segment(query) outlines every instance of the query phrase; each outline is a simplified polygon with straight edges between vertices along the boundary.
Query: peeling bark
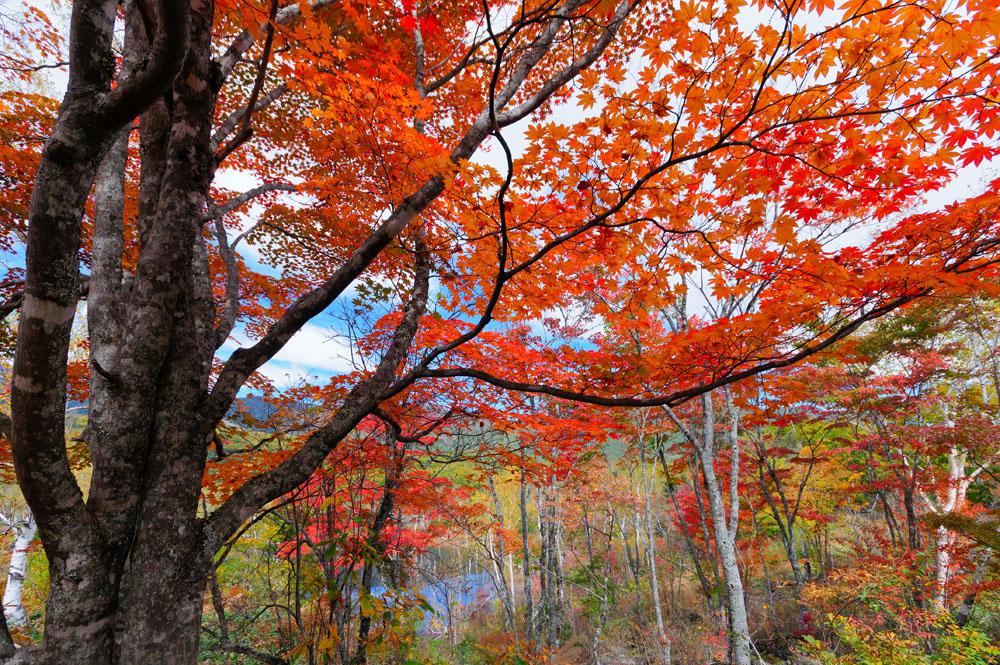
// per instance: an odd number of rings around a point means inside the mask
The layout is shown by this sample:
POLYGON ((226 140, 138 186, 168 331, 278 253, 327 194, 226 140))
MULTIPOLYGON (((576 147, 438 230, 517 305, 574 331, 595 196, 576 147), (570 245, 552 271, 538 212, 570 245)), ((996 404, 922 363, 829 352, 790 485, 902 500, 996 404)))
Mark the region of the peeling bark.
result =
POLYGON ((5 590, 3 596, 3 611, 7 625, 17 627, 26 625, 27 619, 22 602, 22 591, 26 573, 29 549, 37 531, 37 526, 32 516, 28 514, 26 518, 13 520, 15 534, 5 590))

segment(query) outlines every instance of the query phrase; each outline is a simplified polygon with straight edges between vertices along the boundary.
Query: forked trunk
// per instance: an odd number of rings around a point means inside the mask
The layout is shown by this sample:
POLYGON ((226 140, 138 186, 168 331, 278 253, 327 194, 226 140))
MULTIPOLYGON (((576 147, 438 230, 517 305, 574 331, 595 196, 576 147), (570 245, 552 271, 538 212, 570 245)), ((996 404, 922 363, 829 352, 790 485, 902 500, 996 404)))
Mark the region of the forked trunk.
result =
POLYGON ((143 560, 129 561, 115 598, 110 572, 94 577, 92 582, 75 584, 65 569, 50 570, 53 575, 48 609, 46 616, 44 649, 32 661, 41 665, 195 665, 198 661, 199 628, 201 619, 205 580, 199 569, 180 547, 171 551, 165 551, 160 561, 143 560), (80 621, 83 616, 93 617, 92 621, 80 621))

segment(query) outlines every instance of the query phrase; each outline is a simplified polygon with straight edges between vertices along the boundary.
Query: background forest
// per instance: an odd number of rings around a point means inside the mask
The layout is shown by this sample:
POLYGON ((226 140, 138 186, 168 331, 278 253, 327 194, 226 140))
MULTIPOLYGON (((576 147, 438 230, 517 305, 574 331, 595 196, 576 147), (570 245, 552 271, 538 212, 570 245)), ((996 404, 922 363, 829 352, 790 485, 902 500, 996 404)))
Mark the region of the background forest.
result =
POLYGON ((995 0, 81 0, 0 3, 0 563, 6 563, 0 661, 44 665, 441 665, 614 664, 985 665, 1000 662, 1000 178, 1000 17, 995 0))
MULTIPOLYGON (((726 663, 730 641, 746 640, 754 663, 993 663, 1000 657, 997 482, 1000 469, 1000 426, 996 425, 1000 340, 996 301, 976 297, 929 303, 887 318, 808 364, 743 383, 675 409, 600 410, 544 400, 484 396, 474 418, 460 414, 426 424, 428 433, 406 433, 386 418, 369 418, 308 483, 258 514, 217 560, 202 620, 201 663, 521 663, 726 663)), ((247 400, 231 415, 215 443, 205 479, 205 502, 226 493, 230 476, 241 477, 248 452, 277 454, 322 412, 304 387, 271 401, 247 400)), ((20 641, 38 639, 48 575, 29 512, 11 485, 3 509, 10 560, 4 603, 8 624, 20 641)), ((78 410, 66 415, 77 438, 87 422, 78 410)), ((80 478, 88 474, 85 448, 78 450, 80 478)))

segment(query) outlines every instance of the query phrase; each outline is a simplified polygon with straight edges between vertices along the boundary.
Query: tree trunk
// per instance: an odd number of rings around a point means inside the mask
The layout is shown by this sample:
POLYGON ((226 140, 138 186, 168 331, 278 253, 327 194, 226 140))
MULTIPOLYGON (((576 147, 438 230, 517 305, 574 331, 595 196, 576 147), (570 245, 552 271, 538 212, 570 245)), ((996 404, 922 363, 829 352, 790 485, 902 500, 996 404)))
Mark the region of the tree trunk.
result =
POLYGON ((705 480, 706 494, 712 518, 712 525, 727 594, 730 623, 731 661, 732 665, 751 665, 751 648, 749 626, 744 589, 738 563, 736 544, 736 534, 729 529, 724 498, 714 468, 715 455, 714 440, 714 419, 711 394, 705 394, 702 399, 704 420, 703 439, 697 447, 705 480))
MULTIPOLYGON (((390 467, 386 470, 383 491, 378 508, 369 527, 366 539, 366 552, 358 595, 371 596, 374 573, 378 564, 385 559, 386 545, 383 541, 383 534, 395 505, 396 493, 406 461, 407 443, 398 444, 396 437, 390 437, 387 445, 393 450, 400 444, 399 453, 389 460, 390 467)), ((371 616, 362 613, 359 618, 358 639, 357 648, 352 662, 356 665, 362 665, 367 662, 367 651, 372 620, 371 616)))
POLYGON ((558 648, 560 641, 560 630, 562 622, 562 568, 560 559, 559 534, 561 528, 557 512, 557 496, 554 476, 550 481, 550 492, 546 502, 548 511, 548 526, 547 530, 548 544, 547 550, 548 554, 549 577, 548 594, 548 643, 550 647, 558 648))
POLYGON ((539 600, 538 605, 539 619, 536 633, 537 644, 540 649, 548 638, 547 628, 550 621, 549 589, 550 581, 550 574, 548 548, 548 528, 546 511, 543 500, 544 490, 540 485, 536 490, 536 507, 538 514, 539 548, 539 600))
POLYGON ((520 507, 521 529, 524 609, 524 634, 526 642, 531 643, 534 638, 533 605, 530 568, 530 555, 527 501, 528 495, 526 473, 522 468, 520 483, 520 507))
MULTIPOLYGON (((771 494, 771 490, 764 476, 763 467, 766 463, 762 456, 759 477, 760 488, 769 509, 772 517, 777 525, 779 533, 796 586, 801 587, 806 581, 799 560, 795 532, 795 516, 786 510, 783 515, 771 494)), ((787 502, 779 485, 775 479, 776 474, 772 473, 771 477, 777 492, 782 500, 783 504, 787 509, 787 502)))
MULTIPOLYGON (((492 530, 485 534, 487 541, 487 552, 490 557, 493 569, 492 580, 503 608, 504 624, 507 629, 513 632, 516 628, 514 603, 512 590, 514 584, 513 577, 508 581, 504 569, 505 549, 502 537, 495 538, 492 530)), ((505 522, 492 473, 488 477, 488 486, 491 496, 494 509, 494 518, 502 531, 505 527, 505 522)))
POLYGON ((904 507, 907 525, 907 540, 908 546, 911 551, 916 551, 922 548, 919 527, 919 523, 915 505, 914 491, 911 487, 907 486, 903 488, 904 507))
MULTIPOLYGON (((248 378, 275 355, 295 333, 336 300, 444 189, 444 177, 432 176, 414 188, 324 282, 299 296, 253 345, 235 350, 214 373, 214 353, 231 331, 230 301, 217 313, 203 230, 211 185, 220 157, 212 133, 218 92, 238 62, 245 62, 256 37, 249 28, 230 45, 212 44, 215 10, 212 0, 77 1, 72 4, 67 91, 35 177, 28 222, 24 288, 11 384, 11 441, 18 482, 36 521, 50 569, 41 664, 47 665, 192 665, 196 662, 202 598, 213 557, 255 512, 306 482, 333 449, 384 399, 417 379, 398 376, 426 307, 430 267, 424 250, 415 251, 413 287, 389 345, 374 371, 351 389, 334 414, 281 463, 244 483, 206 518, 199 514, 199 498, 209 442, 248 378), (90 413, 86 438, 93 464, 89 490, 83 493, 67 459, 65 421, 68 352, 81 290, 80 267, 85 202, 95 189, 93 243, 88 314, 91 370, 90 413), (130 274, 124 275, 123 179, 128 156, 124 134, 140 118, 139 155, 138 256, 129 255, 130 274), (119 5, 125 6, 125 40, 121 72, 115 77, 117 54, 113 44, 119 5)), ((506 81, 450 152, 454 164, 470 159, 496 125, 492 113, 508 107, 569 22, 563 14, 552 17, 531 47, 521 54, 506 81)), ((573 78, 602 55, 631 9, 627 3, 594 47, 565 70, 573 78)), ((567 81, 556 81, 532 96, 541 104, 567 81)), ((282 16, 302 16, 301 7, 290 2, 282 16)), ((564 5, 567 14, 581 7, 578 0, 564 5)), ((262 57, 258 75, 262 81, 268 58, 262 57)), ((247 110, 243 130, 251 130, 247 110)))
POLYGON ((658 454, 665 473, 664 488, 672 503, 686 548, 692 560, 697 578, 709 612, 717 608, 717 594, 714 594, 702 566, 700 555, 690 533, 690 529, 684 517, 677 500, 673 481, 670 474, 665 452, 661 444, 658 448, 658 454))
POLYGON ((17 653, 17 648, 11 636, 5 619, 2 612, 0 612, 0 662, 5 662, 17 653))
MULTIPOLYGON (((722 583, 716 549, 712 547, 713 537, 709 528, 703 492, 703 475, 698 455, 694 454, 689 459, 692 489, 695 497, 701 531, 706 547, 706 555, 712 571, 716 589, 721 589, 722 583)), ((698 445, 694 438, 690 438, 694 445, 698 445)))
POLYGON ((886 492, 882 490, 877 490, 877 499, 883 510, 883 515, 890 537, 891 546, 895 549, 898 545, 899 537, 897 537, 898 527, 895 517, 889 504, 886 492))
POLYGON ((16 537, 13 544, 6 585, 3 597, 3 611, 8 625, 16 627, 24 626, 27 622, 22 602, 22 591, 26 572, 29 549, 37 531, 37 527, 33 518, 29 513, 26 519, 18 520, 15 524, 16 537))
POLYGON ((158 589, 155 595, 148 595, 140 602, 134 601, 117 641, 115 664, 120 665, 179 665, 194 664, 198 662, 200 627, 205 587, 205 579, 174 584, 163 584, 163 579, 157 576, 158 583, 141 585, 143 593, 152 593, 154 587, 168 587, 158 589))
MULTIPOLYGON (((918 552, 921 548, 919 525, 916 511, 913 487, 907 481, 903 488, 903 500, 906 518, 908 550, 912 553, 918 552)), ((912 571, 911 590, 914 606, 922 609, 925 603, 924 582, 922 571, 912 571)))
POLYGON ((607 622, 611 601, 610 595, 611 591, 610 586, 611 576, 612 554, 615 526, 617 519, 616 513, 612 509, 609 513, 606 548, 604 555, 604 570, 601 582, 600 608, 593 634, 591 652, 594 665, 601 665, 600 655, 601 641, 604 628, 607 622))
POLYGON ((640 463, 642 470, 645 518, 647 559, 650 573, 651 591, 657 628, 657 636, 660 646, 660 657, 662 665, 671 665, 671 643, 666 632, 661 603, 657 568, 656 563, 655 543, 652 513, 651 488, 652 479, 651 474, 647 472, 645 454, 645 441, 640 441, 640 463))
MULTIPOLYGON (((961 449, 953 447, 949 450, 948 461, 949 475, 944 500, 936 499, 927 494, 923 494, 931 510, 939 514, 951 513, 962 509, 965 505, 967 492, 973 477, 965 472, 967 453, 961 449)), ((948 586, 951 576, 952 552, 957 536, 942 524, 935 530, 935 553, 936 575, 935 600, 937 607, 943 610, 946 609, 948 586)))

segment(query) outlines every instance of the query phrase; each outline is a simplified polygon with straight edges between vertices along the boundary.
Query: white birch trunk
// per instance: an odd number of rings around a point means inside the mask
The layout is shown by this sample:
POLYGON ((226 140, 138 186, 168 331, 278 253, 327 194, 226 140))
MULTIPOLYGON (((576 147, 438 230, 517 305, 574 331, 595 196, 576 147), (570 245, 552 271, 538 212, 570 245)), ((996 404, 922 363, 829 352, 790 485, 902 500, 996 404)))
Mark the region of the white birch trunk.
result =
MULTIPOLYGON (((948 458, 949 474, 947 488, 943 498, 931 492, 925 493, 921 490, 921 495, 929 509, 936 514, 945 514, 959 511, 964 507, 969 486, 982 467, 971 474, 966 473, 967 452, 957 448, 950 448, 948 458)), ((940 609, 945 609, 948 600, 947 587, 952 575, 952 548, 957 540, 954 533, 942 525, 935 530, 935 557, 936 581, 934 598, 936 606, 940 609)))
POLYGON ((22 593, 26 570, 29 549, 37 531, 37 526, 33 517, 29 514, 26 520, 17 520, 14 525, 16 535, 14 541, 6 586, 3 598, 4 613, 9 626, 18 627, 26 624, 27 620, 22 601, 22 593))
POLYGON ((944 608, 947 601, 947 586, 951 576, 951 547, 954 541, 954 536, 944 525, 936 528, 935 549, 936 582, 935 595, 935 602, 939 608, 944 608))

